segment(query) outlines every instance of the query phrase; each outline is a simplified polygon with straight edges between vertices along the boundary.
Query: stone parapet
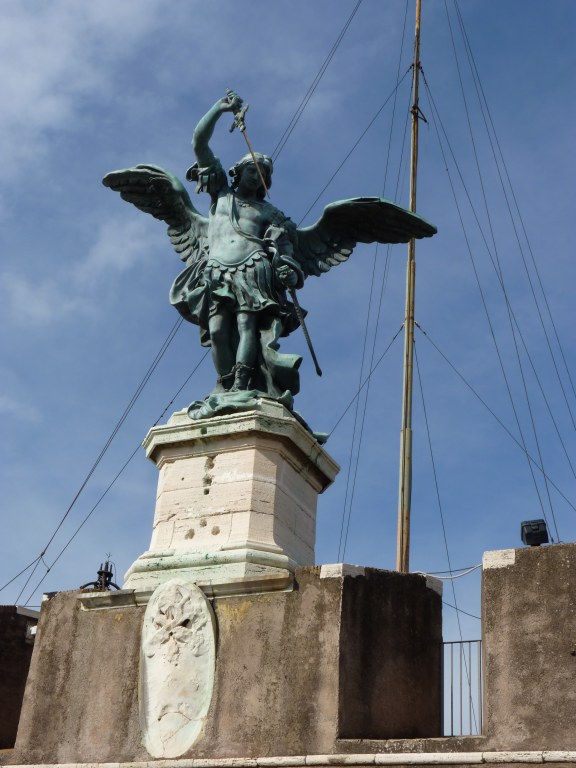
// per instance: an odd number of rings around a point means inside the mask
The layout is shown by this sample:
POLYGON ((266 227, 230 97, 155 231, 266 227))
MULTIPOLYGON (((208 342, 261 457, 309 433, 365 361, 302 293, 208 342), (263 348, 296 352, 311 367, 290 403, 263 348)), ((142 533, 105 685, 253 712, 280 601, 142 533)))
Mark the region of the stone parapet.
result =
POLYGON ((484 553, 482 595, 484 675, 484 733, 489 747, 528 750, 545 747, 549 750, 576 750, 576 544, 556 544, 548 546, 533 547, 484 553))
MULTIPOLYGON (((191 746, 152 764, 166 768, 180 763, 180 758, 195 758, 211 766, 213 759, 254 759, 260 755, 293 755, 359 754, 365 739, 370 739, 370 750, 383 739, 432 739, 441 733, 441 597, 423 576, 347 566, 297 568, 292 590, 211 597, 216 641, 215 674, 210 702, 201 731, 191 746)), ((202 623, 189 614, 188 604, 161 599, 157 636, 144 634, 145 613, 168 585, 164 584, 154 593, 125 590, 115 593, 61 593, 44 603, 20 720, 17 742, 8 762, 31 765, 54 763, 137 763, 153 757, 144 746, 141 724, 142 703, 150 698, 143 675, 159 649, 174 650, 173 682, 165 702, 170 713, 186 710, 179 705, 195 698, 188 690, 199 678, 185 654, 206 645, 191 628, 202 623)))
POLYGON ((34 632, 40 612, 16 606, 0 606, 0 750, 13 747, 15 742, 21 705, 32 654, 34 632))

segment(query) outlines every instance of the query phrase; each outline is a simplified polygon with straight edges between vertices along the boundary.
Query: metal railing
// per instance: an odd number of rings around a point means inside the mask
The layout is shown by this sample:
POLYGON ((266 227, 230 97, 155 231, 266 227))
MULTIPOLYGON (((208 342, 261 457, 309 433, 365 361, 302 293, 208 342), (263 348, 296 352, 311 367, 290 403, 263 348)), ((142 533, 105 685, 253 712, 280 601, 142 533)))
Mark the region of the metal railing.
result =
POLYGON ((443 643, 443 713, 444 723, 443 732, 445 736, 482 735, 482 649, 481 640, 471 640, 469 641, 456 641, 443 643))

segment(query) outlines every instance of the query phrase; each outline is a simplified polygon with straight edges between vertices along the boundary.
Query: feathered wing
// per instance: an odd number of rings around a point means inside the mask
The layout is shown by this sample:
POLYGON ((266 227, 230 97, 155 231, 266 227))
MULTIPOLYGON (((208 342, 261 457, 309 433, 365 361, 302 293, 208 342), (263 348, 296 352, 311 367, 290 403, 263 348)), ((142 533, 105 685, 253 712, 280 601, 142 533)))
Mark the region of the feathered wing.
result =
POLYGON ((208 254, 208 219, 200 214, 194 207, 187 192, 179 180, 169 172, 155 165, 139 165, 131 168, 110 172, 103 179, 104 185, 120 193, 121 197, 141 210, 168 224, 168 234, 174 248, 182 260, 189 264, 198 261, 208 254))
POLYGON ((436 228, 420 217, 382 198, 370 197, 350 199, 329 204, 318 221, 310 227, 297 228, 293 236, 295 248, 294 255, 301 264, 306 275, 320 275, 348 259, 357 243, 406 243, 412 238, 429 237, 437 233, 436 228))

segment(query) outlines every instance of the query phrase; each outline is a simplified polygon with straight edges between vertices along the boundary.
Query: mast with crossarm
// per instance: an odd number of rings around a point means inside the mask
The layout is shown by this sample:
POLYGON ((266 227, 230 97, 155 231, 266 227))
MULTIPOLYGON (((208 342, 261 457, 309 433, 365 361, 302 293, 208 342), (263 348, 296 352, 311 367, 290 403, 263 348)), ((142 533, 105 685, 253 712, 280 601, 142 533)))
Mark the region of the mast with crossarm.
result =
MULTIPOLYGON (((415 238, 409 240, 407 264, 406 303, 404 326, 404 363, 403 386, 402 421, 400 441, 400 468, 398 514, 397 570, 404 573, 409 571, 410 527, 412 465, 412 402, 413 380, 414 324, 415 290, 415 238)), ((411 155, 409 211, 416 212, 416 202, 419 115, 420 31, 421 0, 416 0, 416 11, 413 74, 413 101, 411 109, 411 155)))

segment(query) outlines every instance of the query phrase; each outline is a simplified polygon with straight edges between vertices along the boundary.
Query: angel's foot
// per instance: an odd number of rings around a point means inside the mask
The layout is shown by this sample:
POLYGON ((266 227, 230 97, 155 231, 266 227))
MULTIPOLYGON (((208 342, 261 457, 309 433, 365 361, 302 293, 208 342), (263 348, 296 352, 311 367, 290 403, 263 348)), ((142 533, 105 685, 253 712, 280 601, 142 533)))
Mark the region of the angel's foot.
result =
POLYGON ((235 366, 228 373, 218 377, 216 386, 214 390, 215 393, 225 392, 230 390, 234 382, 235 376, 235 366))
POLYGON ((231 392, 235 392, 247 390, 249 388, 249 384, 253 369, 252 367, 244 365, 243 363, 236 363, 233 370, 234 372, 234 381, 230 389, 231 392))

